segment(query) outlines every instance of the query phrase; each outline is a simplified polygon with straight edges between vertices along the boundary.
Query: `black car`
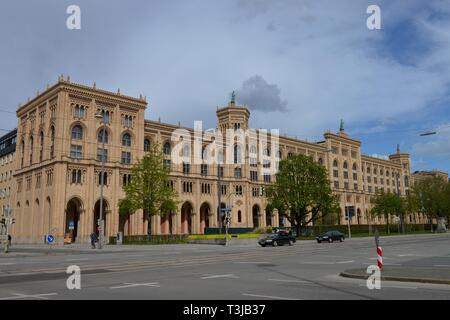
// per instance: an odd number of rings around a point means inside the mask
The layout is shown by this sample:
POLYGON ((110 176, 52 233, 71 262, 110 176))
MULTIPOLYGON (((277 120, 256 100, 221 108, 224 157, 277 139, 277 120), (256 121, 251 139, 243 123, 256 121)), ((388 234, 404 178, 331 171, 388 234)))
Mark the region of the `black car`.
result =
POLYGON ((295 237, 290 234, 286 232, 279 232, 277 233, 268 235, 267 237, 262 238, 257 242, 263 247, 264 247, 268 245, 275 246, 273 247, 286 244, 292 246, 296 241, 295 237))
POLYGON ((345 235, 342 233, 338 231, 329 231, 325 233, 316 237, 317 242, 320 243, 323 241, 328 242, 340 241, 341 242, 345 239, 345 235))

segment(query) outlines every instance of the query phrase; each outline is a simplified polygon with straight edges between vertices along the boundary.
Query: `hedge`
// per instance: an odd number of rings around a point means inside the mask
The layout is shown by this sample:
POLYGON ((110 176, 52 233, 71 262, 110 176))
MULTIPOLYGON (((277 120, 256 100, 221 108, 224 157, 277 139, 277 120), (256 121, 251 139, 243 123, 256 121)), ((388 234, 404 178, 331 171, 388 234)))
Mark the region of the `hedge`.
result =
MULTIPOLYGON (((188 237, 187 235, 134 235, 132 236, 124 236, 122 244, 174 244, 187 243, 188 237)), ((109 242, 111 244, 117 244, 116 237, 110 237, 109 242)))

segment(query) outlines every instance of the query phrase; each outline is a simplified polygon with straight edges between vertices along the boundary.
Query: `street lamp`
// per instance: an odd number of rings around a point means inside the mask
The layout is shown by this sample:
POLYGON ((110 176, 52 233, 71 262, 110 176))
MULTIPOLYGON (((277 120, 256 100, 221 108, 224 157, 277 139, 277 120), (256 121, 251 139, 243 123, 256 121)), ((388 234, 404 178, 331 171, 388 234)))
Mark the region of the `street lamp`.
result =
MULTIPOLYGON (((397 188, 397 196, 400 200, 400 176, 398 172, 396 172, 397 188)), ((404 225, 403 216, 403 212, 400 212, 400 222, 402 235, 404 232, 404 225)))
POLYGON ((105 118, 103 114, 99 112, 95 114, 95 118, 101 120, 102 124, 102 148, 101 163, 100 185, 101 183, 100 190, 100 199, 99 218, 98 222, 99 228, 99 241, 98 249, 102 249, 103 245, 104 233, 103 208, 103 199, 104 177, 105 154, 105 137, 106 125, 105 118))

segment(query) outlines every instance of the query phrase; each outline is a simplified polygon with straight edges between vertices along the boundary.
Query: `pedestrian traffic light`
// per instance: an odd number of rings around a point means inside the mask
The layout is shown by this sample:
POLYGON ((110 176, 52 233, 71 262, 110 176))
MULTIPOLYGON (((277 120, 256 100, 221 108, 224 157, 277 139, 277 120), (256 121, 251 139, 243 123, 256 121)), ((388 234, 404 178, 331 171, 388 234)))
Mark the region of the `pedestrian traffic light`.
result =
POLYGON ((226 213, 225 220, 226 225, 230 225, 231 221, 231 212, 229 211, 226 213))
POLYGON ((15 222, 15 218, 12 218, 10 224, 14 224, 15 222))

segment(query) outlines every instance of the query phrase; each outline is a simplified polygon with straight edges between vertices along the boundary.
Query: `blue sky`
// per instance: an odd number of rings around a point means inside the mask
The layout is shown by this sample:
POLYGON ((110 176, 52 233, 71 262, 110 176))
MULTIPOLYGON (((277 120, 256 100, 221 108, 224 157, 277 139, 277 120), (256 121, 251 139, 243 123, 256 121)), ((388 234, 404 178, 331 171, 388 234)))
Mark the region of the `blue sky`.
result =
POLYGON ((292 0, 280 1, 258 0, 193 0, 187 1, 107 0, 47 0, 33 1, 17 0, 0 2, 0 35, 2 42, 0 53, 0 87, 2 99, 0 116, 0 128, 6 130, 15 127, 14 111, 18 105, 56 81, 59 74, 69 74, 73 81, 115 91, 120 87, 122 93, 137 96, 141 93, 149 98, 147 118, 193 126, 194 120, 203 120, 206 128, 215 126, 215 107, 225 105, 232 90, 237 90, 237 101, 248 105, 252 111, 251 125, 260 128, 279 128, 282 133, 308 140, 321 140, 324 130, 338 131, 340 118, 344 118, 346 130, 351 136, 361 139, 364 154, 385 156, 394 151, 398 143, 403 151, 411 153, 413 170, 435 169, 450 170, 450 2, 437 0, 425 1, 418 0, 358 1, 292 0), (82 30, 67 30, 66 25, 66 9, 71 3, 81 7, 82 30), (371 3, 381 7, 382 30, 368 30, 366 26, 367 8, 371 3), (419 137, 420 133, 429 130, 437 131, 435 136, 419 137))

